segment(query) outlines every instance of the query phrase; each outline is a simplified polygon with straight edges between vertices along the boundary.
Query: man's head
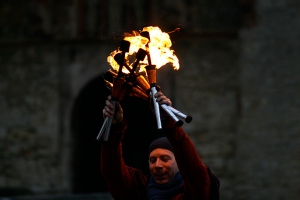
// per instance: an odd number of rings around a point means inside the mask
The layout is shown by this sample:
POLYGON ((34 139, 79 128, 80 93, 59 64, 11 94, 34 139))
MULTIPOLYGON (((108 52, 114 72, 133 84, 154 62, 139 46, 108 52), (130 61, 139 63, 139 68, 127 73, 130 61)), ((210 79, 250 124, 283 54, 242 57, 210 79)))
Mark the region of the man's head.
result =
POLYGON ((179 170, 173 153, 172 147, 167 138, 166 137, 162 137, 155 140, 150 144, 149 149, 149 166, 150 172, 154 180, 157 184, 163 184, 167 183, 171 180, 172 180, 179 170))

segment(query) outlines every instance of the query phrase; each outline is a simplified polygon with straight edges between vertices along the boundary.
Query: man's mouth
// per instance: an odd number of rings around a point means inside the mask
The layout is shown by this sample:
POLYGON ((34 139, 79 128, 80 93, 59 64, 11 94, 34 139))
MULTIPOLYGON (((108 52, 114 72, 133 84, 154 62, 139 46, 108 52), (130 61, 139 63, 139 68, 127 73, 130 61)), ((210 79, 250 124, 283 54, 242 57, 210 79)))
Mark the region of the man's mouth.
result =
POLYGON ((154 174, 155 178, 161 180, 165 179, 166 178, 166 174, 164 173, 156 173, 158 174, 154 174))

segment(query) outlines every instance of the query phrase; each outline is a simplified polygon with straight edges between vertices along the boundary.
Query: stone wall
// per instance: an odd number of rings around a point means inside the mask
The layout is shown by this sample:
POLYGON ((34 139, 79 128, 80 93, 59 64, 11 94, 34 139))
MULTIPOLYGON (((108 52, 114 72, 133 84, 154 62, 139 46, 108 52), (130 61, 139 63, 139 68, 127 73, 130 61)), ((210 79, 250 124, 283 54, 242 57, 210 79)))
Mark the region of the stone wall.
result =
POLYGON ((300 42, 299 38, 300 34, 300 16, 296 11, 300 5, 297 1, 270 1, 266 2, 260 2, 256 4, 257 15, 259 19, 257 26, 251 29, 245 29, 240 32, 242 43, 241 47, 240 66, 241 71, 240 76, 242 103, 243 109, 236 137, 237 145, 235 160, 235 168, 237 175, 235 177, 235 199, 286 199, 299 198, 300 195, 299 190, 295 185, 299 185, 299 180, 294 177, 299 177, 300 170, 299 153, 299 132, 300 128, 299 123, 299 92, 300 80, 298 75, 300 70, 299 63, 299 57, 295 56, 300 53, 300 42))

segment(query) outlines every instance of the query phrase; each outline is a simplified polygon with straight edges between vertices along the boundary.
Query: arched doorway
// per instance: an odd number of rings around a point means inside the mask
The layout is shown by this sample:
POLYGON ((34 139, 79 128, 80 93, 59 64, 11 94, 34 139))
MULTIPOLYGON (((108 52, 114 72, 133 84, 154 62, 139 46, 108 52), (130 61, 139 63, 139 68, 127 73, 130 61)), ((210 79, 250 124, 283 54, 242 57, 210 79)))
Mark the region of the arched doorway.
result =
MULTIPOLYGON (((107 88, 102 75, 90 81, 81 91, 76 100, 72 112, 72 119, 71 126, 73 135, 72 135, 74 143, 73 148, 73 193, 93 193, 104 192, 108 190, 105 182, 100 173, 100 160, 101 142, 96 139, 103 122, 102 111, 106 99, 110 92, 107 88)), ((128 120, 128 127, 123 140, 123 156, 127 165, 141 169, 145 174, 149 175, 147 157, 149 144, 153 139, 157 138, 155 117, 149 107, 149 102, 133 97, 127 96, 121 103, 124 111, 124 115, 128 120)))

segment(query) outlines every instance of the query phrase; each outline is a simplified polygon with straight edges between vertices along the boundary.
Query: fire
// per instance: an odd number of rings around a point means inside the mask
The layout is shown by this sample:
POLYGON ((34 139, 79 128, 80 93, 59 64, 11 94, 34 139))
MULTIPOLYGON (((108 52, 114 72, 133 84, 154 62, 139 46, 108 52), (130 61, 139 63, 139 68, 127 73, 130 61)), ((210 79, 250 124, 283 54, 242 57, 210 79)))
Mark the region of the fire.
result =
MULTIPOLYGON (((134 63, 135 57, 136 52, 141 48, 149 52, 151 60, 152 65, 156 65, 156 70, 167 64, 171 64, 175 70, 179 70, 179 61, 176 55, 175 56, 175 51, 171 49, 172 43, 169 34, 161 31, 159 27, 148 26, 150 27, 144 27, 141 32, 145 31, 149 32, 150 41, 145 37, 141 36, 139 32, 133 30, 133 34, 127 34, 124 39, 130 42, 130 47, 129 52, 125 54, 125 61, 128 66, 130 66, 134 63)), ((119 67, 118 63, 114 59, 115 55, 121 51, 115 49, 107 58, 107 60, 114 70, 118 71, 119 67)), ((145 67, 148 65, 149 61, 147 55, 144 60, 140 62, 139 67, 139 72, 145 71, 145 67)), ((121 71, 124 73, 130 73, 124 66, 121 71)))

